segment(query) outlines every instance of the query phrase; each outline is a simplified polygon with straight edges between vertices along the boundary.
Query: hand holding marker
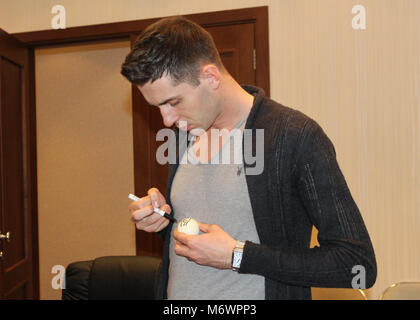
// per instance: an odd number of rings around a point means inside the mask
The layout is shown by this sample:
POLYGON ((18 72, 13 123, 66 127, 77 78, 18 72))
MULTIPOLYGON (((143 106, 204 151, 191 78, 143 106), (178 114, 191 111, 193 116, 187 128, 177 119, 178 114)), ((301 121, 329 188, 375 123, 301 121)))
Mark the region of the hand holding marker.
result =
MULTIPOLYGON (((164 211, 156 207, 154 207, 154 212, 170 220, 171 221, 176 223, 178 221, 175 218, 164 211)), ((129 194, 128 198, 134 201, 136 201, 140 200, 140 198, 132 194, 129 194)))

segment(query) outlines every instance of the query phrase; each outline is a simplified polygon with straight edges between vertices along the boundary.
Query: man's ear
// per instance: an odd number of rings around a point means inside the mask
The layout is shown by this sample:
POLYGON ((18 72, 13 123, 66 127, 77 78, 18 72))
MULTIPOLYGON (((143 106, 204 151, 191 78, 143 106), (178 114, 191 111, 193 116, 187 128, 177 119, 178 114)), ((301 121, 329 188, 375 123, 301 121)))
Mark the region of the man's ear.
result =
POLYGON ((201 81, 206 82, 207 82, 212 89, 218 89, 221 79, 221 74, 218 67, 213 64, 206 64, 201 67, 200 75, 201 81))

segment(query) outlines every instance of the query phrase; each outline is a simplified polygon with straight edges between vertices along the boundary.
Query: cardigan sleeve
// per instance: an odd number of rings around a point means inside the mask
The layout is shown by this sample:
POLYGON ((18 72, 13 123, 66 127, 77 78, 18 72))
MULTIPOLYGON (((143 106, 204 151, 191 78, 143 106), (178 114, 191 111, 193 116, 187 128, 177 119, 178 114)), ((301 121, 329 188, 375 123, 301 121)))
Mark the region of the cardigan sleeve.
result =
POLYGON ((255 273, 290 285, 310 287, 336 287, 351 288, 356 275, 362 275, 360 265, 365 272, 365 282, 358 282, 368 288, 375 284, 377 273, 376 261, 372 244, 368 233, 358 208, 352 197, 336 159, 336 155, 333 145, 320 126, 315 123, 311 128, 300 148, 301 152, 296 163, 296 176, 299 196, 310 220, 318 230, 318 241, 321 246, 312 248, 281 247, 273 248, 250 242, 245 243, 243 261, 239 273, 255 273))

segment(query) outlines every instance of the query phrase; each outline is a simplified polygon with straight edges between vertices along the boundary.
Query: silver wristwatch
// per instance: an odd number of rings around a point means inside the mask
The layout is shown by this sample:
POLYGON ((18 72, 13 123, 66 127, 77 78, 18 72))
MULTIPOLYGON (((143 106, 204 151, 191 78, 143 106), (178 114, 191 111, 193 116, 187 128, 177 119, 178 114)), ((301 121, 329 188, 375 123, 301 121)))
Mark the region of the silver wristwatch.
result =
POLYGON ((240 267, 242 259, 244 246, 245 246, 245 242, 243 241, 239 241, 239 239, 236 243, 234 250, 233 248, 232 257, 232 270, 234 271, 238 271, 240 267))

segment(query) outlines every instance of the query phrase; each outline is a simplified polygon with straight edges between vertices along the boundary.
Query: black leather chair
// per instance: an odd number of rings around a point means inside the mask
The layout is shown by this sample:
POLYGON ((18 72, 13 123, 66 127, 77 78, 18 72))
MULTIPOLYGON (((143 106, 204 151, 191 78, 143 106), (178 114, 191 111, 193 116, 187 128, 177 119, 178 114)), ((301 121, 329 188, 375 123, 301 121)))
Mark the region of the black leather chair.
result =
POLYGON ((107 256, 88 261, 80 261, 69 264, 66 269, 65 287, 62 291, 62 300, 150 300, 155 299, 155 293, 157 277, 161 263, 161 259, 153 257, 139 256, 107 256))

